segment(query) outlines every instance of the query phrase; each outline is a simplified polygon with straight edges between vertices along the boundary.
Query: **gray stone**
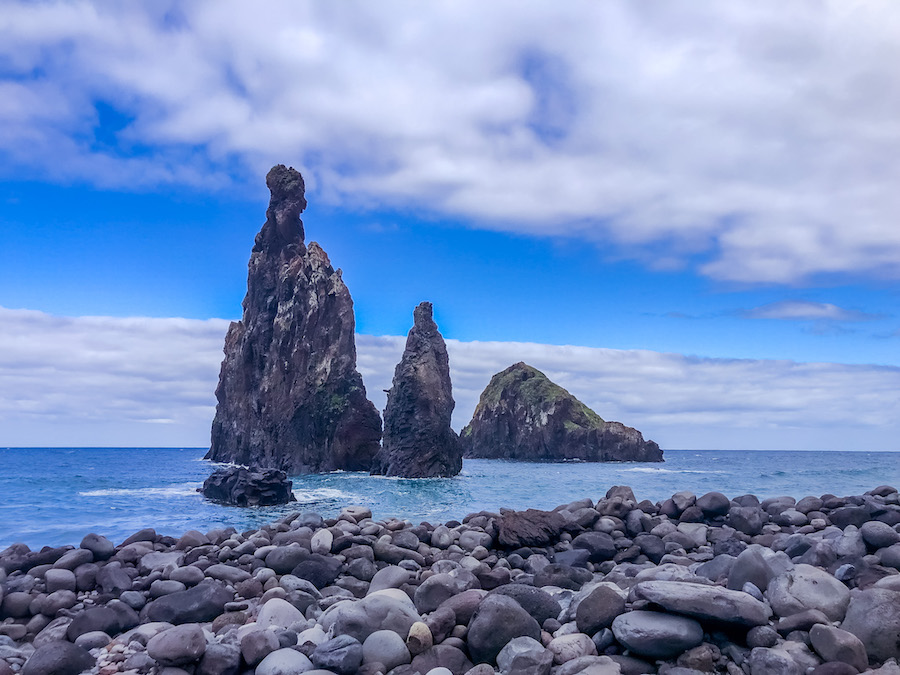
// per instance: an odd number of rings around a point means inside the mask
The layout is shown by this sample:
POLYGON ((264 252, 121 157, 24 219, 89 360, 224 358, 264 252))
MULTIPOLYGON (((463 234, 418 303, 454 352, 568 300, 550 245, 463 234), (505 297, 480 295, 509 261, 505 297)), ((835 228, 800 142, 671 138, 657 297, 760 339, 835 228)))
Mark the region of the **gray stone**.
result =
POLYGON ((164 596, 150 603, 146 608, 146 614, 150 621, 160 621, 175 624, 204 622, 212 620, 224 612, 225 604, 233 600, 233 593, 217 582, 200 583, 192 588, 164 596))
POLYGON ((275 597, 270 599, 260 608, 256 622, 258 627, 265 629, 271 626, 276 626, 282 628, 287 628, 299 621, 303 621, 305 618, 300 610, 284 599, 275 597))
POLYGON ((367 594, 370 595, 378 591, 393 588, 399 588, 404 584, 408 583, 411 577, 411 572, 395 565, 390 565, 378 571, 372 579, 367 594))
POLYGON ((85 670, 91 669, 96 663, 95 659, 84 649, 68 642, 60 641, 52 641, 36 649, 21 669, 21 675, 77 675, 85 670))
POLYGON ((400 590, 388 589, 368 595, 361 600, 340 602, 328 608, 318 620, 325 630, 333 629, 334 634, 347 634, 363 642, 373 631, 383 629, 392 630, 405 639, 411 626, 420 618, 408 596, 400 590))
POLYGON ((89 550, 93 555, 93 559, 97 561, 107 560, 115 554, 115 547, 113 543, 103 536, 91 533, 84 537, 80 544, 80 548, 89 550))
POLYGON ((756 547, 750 547, 741 552, 736 558, 728 575, 727 588, 731 590, 741 590, 745 583, 750 582, 760 589, 766 589, 773 576, 772 570, 756 547))
POLYGON ((700 644, 703 638, 703 630, 698 622, 690 618, 647 611, 637 610, 620 615, 613 621, 612 630, 617 640, 636 654, 657 659, 668 659, 700 644))
POLYGON ((473 667, 463 651, 464 644, 461 639, 452 645, 449 640, 443 644, 437 645, 413 658, 410 667, 414 672, 442 674, 446 675, 448 671, 452 675, 462 675, 473 667))
POLYGON ((255 671, 255 675, 294 675, 312 670, 314 666, 309 659, 303 654, 291 648, 284 648, 275 651, 266 656, 263 660, 257 667, 255 671))
POLYGON ((403 639, 396 632, 389 630, 377 630, 369 635, 363 644, 363 663, 371 663, 375 662, 383 664, 387 671, 397 666, 410 663, 411 656, 403 639))
POLYGON ((73 642, 81 635, 95 631, 101 631, 113 636, 118 635, 123 629, 119 615, 114 610, 104 606, 99 606, 86 609, 76 615, 68 627, 66 634, 67 639, 73 642))
POLYGON ((900 592, 881 588, 870 588, 860 591, 854 591, 841 628, 854 634, 862 642, 870 659, 881 662, 891 658, 900 658, 900 642, 897 637, 900 633, 900 592))
POLYGON ((196 567, 190 566, 180 567, 170 572, 169 579, 173 581, 178 581, 186 586, 194 586, 201 582, 205 577, 203 571, 196 567))
POLYGON ((251 574, 237 567, 221 564, 214 564, 205 570, 205 575, 211 578, 233 584, 241 582, 251 578, 251 574))
POLYGON ((53 568, 58 569, 62 569, 73 570, 80 565, 94 562, 94 554, 89 550, 80 548, 69 550, 53 564, 53 568))
POLYGON ((651 601, 669 611, 701 619, 747 626, 765 625, 772 614, 768 606, 745 593, 726 589, 716 586, 706 586, 692 583, 676 581, 648 581, 639 583, 632 588, 633 597, 651 601))
POLYGON ((416 590, 414 596, 414 601, 417 611, 421 614, 432 612, 445 601, 451 597, 471 588, 479 588, 480 584, 473 574, 464 570, 455 570, 449 573, 436 574, 426 579, 416 590))
POLYGON ((75 644, 88 651, 95 648, 103 647, 109 644, 112 639, 107 633, 100 631, 92 631, 81 635, 75 640, 75 644))
POLYGON ((77 588, 76 577, 74 572, 68 569, 49 569, 45 574, 46 593, 51 593, 61 590, 65 590, 74 592, 77 588))
POLYGON ((821 611, 833 621, 838 621, 843 619, 850 600, 850 591, 845 585, 823 570, 807 565, 801 564, 776 577, 769 584, 766 594, 773 609, 779 616, 786 616, 809 609, 817 609, 821 611))
POLYGON ((882 522, 873 520, 865 523, 860 527, 860 532, 863 539, 867 545, 873 549, 878 549, 890 546, 900 542, 900 534, 889 525, 882 522))
POLYGON ((540 638, 540 628, 534 618, 529 614, 512 598, 502 595, 488 595, 482 601, 471 620, 467 636, 469 652, 475 663, 493 663, 501 650, 512 638, 526 636, 536 640, 540 638))
POLYGON ((505 595, 513 598, 541 625, 549 618, 557 619, 562 611, 560 603, 544 590, 524 584, 512 583, 497 588, 490 592, 491 595, 505 595))
POLYGON ((254 630, 243 635, 240 640, 240 653, 246 663, 251 666, 256 666, 269 654, 280 648, 279 640, 274 631, 268 630, 254 630))
POLYGON ((729 511, 726 518, 726 522, 735 529, 745 534, 753 536, 761 533, 763 525, 767 522, 767 516, 760 508, 751 506, 732 506, 729 511))
POLYGON ((788 652, 780 648, 770 648, 758 647, 751 650, 748 660, 750 675, 804 675, 805 669, 793 659, 788 652))
POLYGON ((139 565, 140 572, 145 575, 155 571, 166 571, 170 572, 179 567, 183 562, 185 555, 182 551, 172 551, 170 552, 152 552, 142 556, 139 565))
POLYGON ((310 660, 316 668, 325 669, 341 675, 352 675, 357 672, 363 659, 363 648, 359 641, 348 635, 340 635, 324 642, 316 647, 310 656, 310 660))
POLYGON ((555 637, 547 646, 548 651, 553 652, 553 659, 555 664, 559 665, 583 656, 597 655, 597 649, 590 637, 582 633, 572 633, 555 637))
POLYGON ((199 659, 204 653, 206 649, 206 641, 204 633, 200 626, 195 624, 186 624, 173 627, 165 630, 152 637, 147 644, 147 653, 159 663, 164 666, 177 666, 189 664, 199 659))
POLYGON ((201 658, 194 675, 236 675, 240 672, 241 660, 241 651, 236 645, 225 643, 213 643, 208 645, 204 654, 201 658))
POLYGON ((593 635, 600 630, 609 627, 614 619, 625 611, 625 599, 617 592, 608 586, 600 585, 595 588, 578 604, 575 615, 576 625, 579 631, 588 635, 593 635))
POLYGON ((809 634, 811 644, 814 650, 826 661, 840 661, 851 665, 861 672, 868 668, 868 659, 865 647, 855 635, 847 631, 828 625, 817 624, 810 629, 809 634))
POLYGON ((549 675, 553 662, 553 653, 549 651, 538 641, 530 637, 520 637, 510 640, 497 656, 497 664, 500 671, 503 675, 549 675))
POLYGON ((169 594, 186 590, 186 587, 184 583, 172 579, 166 580, 162 579, 158 579, 151 584, 149 591, 152 598, 158 598, 169 594))

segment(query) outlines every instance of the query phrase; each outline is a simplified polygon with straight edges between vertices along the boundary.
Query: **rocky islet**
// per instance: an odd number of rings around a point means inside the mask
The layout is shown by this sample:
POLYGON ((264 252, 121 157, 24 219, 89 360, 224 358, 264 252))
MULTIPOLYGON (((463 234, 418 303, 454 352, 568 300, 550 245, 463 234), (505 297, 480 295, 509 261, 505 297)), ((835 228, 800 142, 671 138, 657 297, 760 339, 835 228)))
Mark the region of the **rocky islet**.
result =
POLYGON ((581 499, 551 511, 481 512, 439 525, 375 519, 366 507, 346 507, 337 518, 324 519, 313 513, 295 513, 253 531, 190 531, 176 539, 145 528, 117 545, 94 533, 78 546, 33 550, 18 544, 0 552, 0 673, 212 674, 360 673, 486 675, 491 673, 695 675, 709 673, 740 675, 868 673, 898 675, 900 652, 900 499, 894 487, 882 486, 862 495, 765 499, 679 493, 661 502, 637 501, 629 487, 612 487, 599 500, 581 499))
POLYGON ((534 461, 549 460, 624 461, 663 462, 663 453, 654 441, 645 441, 640 431, 617 422, 606 421, 567 391, 553 382, 541 371, 521 361, 494 375, 482 394, 471 421, 459 434, 466 458, 509 459, 534 461))

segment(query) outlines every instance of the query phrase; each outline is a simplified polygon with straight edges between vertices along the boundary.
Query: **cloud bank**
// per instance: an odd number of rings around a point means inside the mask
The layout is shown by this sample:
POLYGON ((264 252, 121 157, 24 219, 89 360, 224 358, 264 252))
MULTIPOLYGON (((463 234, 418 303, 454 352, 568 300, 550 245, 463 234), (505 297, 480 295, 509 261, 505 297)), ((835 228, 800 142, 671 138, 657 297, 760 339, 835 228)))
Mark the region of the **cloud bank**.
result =
POLYGON ((456 1, 304 3, 275 0, 258 6, 232 0, 137 3, 60 1, 4 3, 0 26, 0 157, 7 174, 136 190, 172 184, 224 190, 280 161, 295 164, 322 198, 367 208, 400 207, 464 220, 474 226, 544 236, 574 237, 599 244, 605 252, 669 267, 688 265, 716 280, 794 285, 819 276, 897 277, 900 266, 900 162, 900 92, 895 69, 900 60, 900 6, 892 1, 801 0, 790 4, 745 2, 635 3, 625 0, 542 3, 456 1))
MULTIPOLYGON (((508 342, 463 342, 448 340, 456 406, 453 425, 458 429, 470 419, 480 393, 494 373, 521 359, 535 366, 607 418, 634 426, 667 448, 899 450, 900 420, 900 368, 786 361, 709 359, 639 350, 618 350, 508 342)), ((214 396, 227 321, 145 318, 57 317, 35 311, 0 309, 0 446, 206 446, 215 404, 214 396)), ((359 364, 370 397, 381 410, 405 341, 404 337, 359 335, 357 341, 359 364)))

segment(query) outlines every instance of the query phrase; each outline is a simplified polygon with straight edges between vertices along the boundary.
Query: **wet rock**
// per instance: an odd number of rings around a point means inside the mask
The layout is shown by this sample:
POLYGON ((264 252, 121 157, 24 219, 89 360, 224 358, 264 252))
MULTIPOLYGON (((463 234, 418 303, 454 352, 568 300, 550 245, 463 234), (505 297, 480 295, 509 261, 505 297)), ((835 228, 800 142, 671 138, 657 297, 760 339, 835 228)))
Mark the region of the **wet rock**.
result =
POLYGON ((368 401, 362 379, 356 368, 355 329, 352 301, 339 271, 334 269, 324 251, 314 242, 304 245, 304 226, 298 215, 306 208, 304 180, 298 172, 279 164, 265 178, 271 194, 266 222, 257 236, 249 264, 248 287, 242 320, 231 324, 225 340, 225 355, 216 394, 218 400, 208 460, 280 469, 292 474, 337 470, 369 470, 381 436, 381 421, 372 403, 368 401))
POLYGON ((495 458, 528 460, 577 459, 592 461, 662 461, 662 453, 656 443, 644 440, 640 432, 617 422, 607 422, 564 389, 553 383, 540 371, 524 363, 517 363, 494 376, 482 394, 472 420, 463 430, 460 437, 467 457, 495 458))
POLYGON ((204 481, 203 486, 199 490, 206 498, 219 503, 237 506, 265 506, 285 504, 295 500, 292 491, 292 481, 288 480, 286 472, 275 469, 256 469, 252 470, 239 466, 233 466, 218 469, 204 481))
POLYGON ((565 520, 559 513, 529 509, 525 511, 510 511, 504 512, 498 522, 497 543, 504 548, 515 549, 528 546, 545 546, 557 540, 565 524, 565 520))
POLYGON ((384 437, 382 447, 372 464, 372 474, 415 478, 428 477, 444 477, 457 475, 462 467, 462 451, 457 434, 449 427, 454 404, 452 396, 448 355, 444 341, 433 320, 431 303, 423 302, 414 310, 414 325, 409 333, 403 355, 395 370, 392 387, 388 392, 384 418, 384 437))

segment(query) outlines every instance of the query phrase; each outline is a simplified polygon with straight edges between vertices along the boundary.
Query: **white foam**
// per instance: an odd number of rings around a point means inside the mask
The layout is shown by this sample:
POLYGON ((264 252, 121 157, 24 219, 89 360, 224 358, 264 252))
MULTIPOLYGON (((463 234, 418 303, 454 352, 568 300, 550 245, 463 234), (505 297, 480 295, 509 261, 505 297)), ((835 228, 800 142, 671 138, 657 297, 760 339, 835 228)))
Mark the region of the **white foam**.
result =
POLYGON ((314 502, 332 499, 354 499, 355 496, 337 489, 329 488, 316 488, 307 490, 293 490, 293 494, 299 503, 305 503, 314 502))
POLYGON ((641 467, 622 470, 625 472, 650 473, 667 474, 720 474, 727 473, 726 471, 716 470, 676 470, 659 468, 641 467))
POLYGON ((79 496, 92 497, 105 497, 122 496, 147 497, 200 496, 196 489, 202 485, 192 482, 188 483, 175 484, 163 487, 137 488, 130 489, 120 488, 104 489, 78 492, 79 496))

